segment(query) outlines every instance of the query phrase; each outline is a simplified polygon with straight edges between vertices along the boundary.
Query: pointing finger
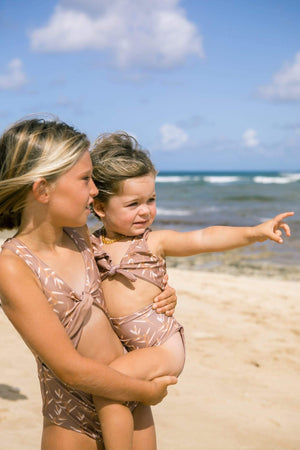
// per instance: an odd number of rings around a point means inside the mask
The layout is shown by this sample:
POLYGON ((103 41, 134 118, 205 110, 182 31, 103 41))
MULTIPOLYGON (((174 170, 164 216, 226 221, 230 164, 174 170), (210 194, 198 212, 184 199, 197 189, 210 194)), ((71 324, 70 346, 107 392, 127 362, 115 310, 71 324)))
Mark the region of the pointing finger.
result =
POLYGON ((290 217, 294 215, 294 212, 285 212, 280 214, 275 217, 276 222, 280 223, 280 222, 284 220, 285 218, 290 217))

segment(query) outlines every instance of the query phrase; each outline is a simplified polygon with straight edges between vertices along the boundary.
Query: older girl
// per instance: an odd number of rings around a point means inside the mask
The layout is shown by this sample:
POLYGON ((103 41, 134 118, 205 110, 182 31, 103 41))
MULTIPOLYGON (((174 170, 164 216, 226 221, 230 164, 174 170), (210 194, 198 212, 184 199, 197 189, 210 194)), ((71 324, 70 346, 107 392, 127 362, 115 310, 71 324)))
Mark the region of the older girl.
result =
MULTIPOLYGON (((122 356, 124 351, 108 320, 94 259, 84 240, 74 228, 84 226, 97 190, 91 178, 92 168, 86 136, 68 125, 54 120, 50 121, 32 119, 19 122, 9 128, 0 138, 0 229, 17 229, 15 236, 4 243, 0 257, 0 295, 3 309, 7 316, 36 357, 43 400, 44 424, 42 442, 42 450, 89 450, 103 448, 100 425, 96 414, 92 396, 101 397, 111 416, 112 407, 125 421, 128 438, 124 444, 113 447, 107 442, 106 449, 155 448, 155 444, 150 413, 146 406, 137 407, 134 414, 135 428, 139 430, 131 440, 131 413, 123 403, 132 400, 140 401, 146 404, 155 404, 165 396, 167 385, 177 382, 174 377, 163 377, 150 382, 128 376, 137 374, 122 356)), ((105 420, 106 407, 102 411, 105 420)))

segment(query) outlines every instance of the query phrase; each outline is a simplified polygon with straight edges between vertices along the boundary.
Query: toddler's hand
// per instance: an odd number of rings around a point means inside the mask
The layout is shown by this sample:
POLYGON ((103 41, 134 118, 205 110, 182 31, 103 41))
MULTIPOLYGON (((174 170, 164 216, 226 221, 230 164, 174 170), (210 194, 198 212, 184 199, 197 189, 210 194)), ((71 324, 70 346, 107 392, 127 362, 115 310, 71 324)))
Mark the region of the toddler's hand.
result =
POLYGON ((254 227, 255 231, 256 239, 257 241, 262 242, 269 239, 281 244, 283 242, 282 235, 282 231, 283 229, 287 237, 291 236, 290 227, 284 221, 285 218, 289 217, 294 215, 294 212, 287 212, 280 214, 268 221, 254 227))

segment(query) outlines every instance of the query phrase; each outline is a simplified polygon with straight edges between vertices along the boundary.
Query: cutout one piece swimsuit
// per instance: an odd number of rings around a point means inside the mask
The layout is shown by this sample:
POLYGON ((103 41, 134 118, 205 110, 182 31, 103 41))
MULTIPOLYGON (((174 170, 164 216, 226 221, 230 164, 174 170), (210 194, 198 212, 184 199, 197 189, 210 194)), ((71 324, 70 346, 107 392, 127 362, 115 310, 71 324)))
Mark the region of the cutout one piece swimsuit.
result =
MULTIPOLYGON (((99 275, 94 258, 84 239, 73 229, 64 229, 75 243, 84 258, 86 272, 85 289, 80 297, 54 271, 20 241, 16 238, 8 239, 1 247, 11 251, 22 258, 39 279, 44 293, 52 309, 58 316, 75 348, 78 344, 86 318, 90 314, 92 305, 101 308, 106 314, 106 309, 100 285, 99 275)), ((43 415, 56 425, 78 432, 83 433, 96 440, 102 441, 101 428, 91 395, 81 391, 73 389, 61 382, 47 366, 35 355, 37 364, 43 404, 43 415)))

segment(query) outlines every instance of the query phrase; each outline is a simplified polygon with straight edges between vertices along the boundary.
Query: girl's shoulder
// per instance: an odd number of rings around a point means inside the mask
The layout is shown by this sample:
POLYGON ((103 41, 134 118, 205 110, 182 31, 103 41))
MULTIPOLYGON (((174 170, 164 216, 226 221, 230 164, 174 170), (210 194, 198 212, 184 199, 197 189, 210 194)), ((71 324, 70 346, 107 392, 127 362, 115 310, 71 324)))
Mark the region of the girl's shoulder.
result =
POLYGON ((4 248, 2 248, 0 254, 0 276, 2 273, 4 269, 5 271, 5 266, 8 265, 9 267, 21 258, 16 257, 18 256, 8 249, 4 248))
MULTIPOLYGON (((6 265, 8 270, 11 270, 15 265, 18 266, 20 261, 23 263, 25 263, 18 257, 17 252, 17 244, 14 238, 9 238, 1 245, 0 258, 0 275, 1 273, 2 275, 6 268, 6 265)), ((22 263, 21 266, 23 265, 22 263)))
MULTIPOLYGON (((0 276, 3 278, 9 274, 12 275, 19 272, 23 273, 24 272, 24 268, 28 268, 23 258, 20 258, 17 252, 12 249, 14 248, 10 246, 6 248, 4 244, 1 249, 0 256, 0 276)), ((31 271, 27 272, 31 273, 31 271)))
POLYGON ((0 294, 2 302, 9 292, 16 286, 21 286, 24 288, 25 285, 27 285, 28 281, 36 283, 36 278, 31 270, 22 258, 8 249, 3 248, 0 254, 0 294))

